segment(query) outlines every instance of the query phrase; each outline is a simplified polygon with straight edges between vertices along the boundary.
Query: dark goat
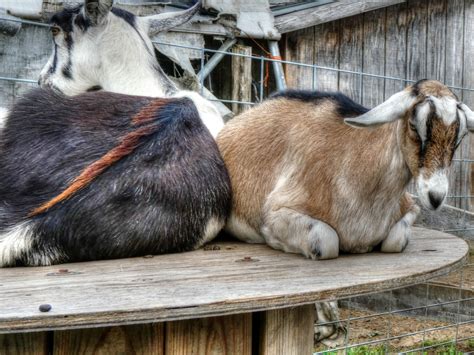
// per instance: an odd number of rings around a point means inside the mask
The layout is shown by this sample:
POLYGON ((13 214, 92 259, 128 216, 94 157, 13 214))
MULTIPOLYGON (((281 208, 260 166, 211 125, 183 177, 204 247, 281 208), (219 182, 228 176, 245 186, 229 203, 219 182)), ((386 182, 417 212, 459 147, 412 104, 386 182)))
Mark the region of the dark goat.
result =
POLYGON ((192 101, 187 98, 157 98, 129 96, 104 92, 87 93, 73 97, 64 97, 47 90, 36 89, 18 101, 9 114, 0 142, 0 266, 33 265, 45 265, 67 262, 116 258, 192 250, 214 237, 224 224, 230 208, 231 195, 228 175, 214 140, 202 122, 192 101))

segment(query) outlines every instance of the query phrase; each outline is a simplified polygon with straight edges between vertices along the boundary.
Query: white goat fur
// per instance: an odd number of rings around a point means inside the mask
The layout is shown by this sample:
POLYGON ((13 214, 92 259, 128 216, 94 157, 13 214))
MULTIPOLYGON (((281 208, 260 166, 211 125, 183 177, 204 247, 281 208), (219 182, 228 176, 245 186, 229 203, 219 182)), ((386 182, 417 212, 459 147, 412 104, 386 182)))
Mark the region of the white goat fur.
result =
POLYGON ((366 253, 379 243, 383 252, 401 252, 407 245, 411 229, 419 210, 405 191, 412 176, 417 180, 421 203, 435 210, 443 203, 447 193, 448 181, 446 176, 456 145, 466 133, 462 128, 474 129, 474 118, 470 110, 456 101, 453 94, 442 84, 434 81, 420 81, 368 112, 354 103, 347 106, 348 99, 339 95, 322 95, 308 99, 312 94, 282 94, 244 113, 230 121, 218 136, 218 144, 229 171, 233 190, 233 211, 225 229, 246 242, 266 243, 275 248, 302 254, 313 259, 336 258, 339 252, 366 253), (432 130, 429 137, 421 138, 421 133, 431 119, 432 130), (356 129, 348 125, 376 127, 371 129, 356 129), (458 114, 455 118, 445 117, 448 112, 458 114), (428 104, 429 110, 418 110, 428 104))
POLYGON ((168 21, 170 26, 179 22, 179 14, 184 12, 176 12, 144 17, 139 17, 128 14, 134 19, 133 26, 122 17, 109 10, 111 1, 100 0, 104 13, 89 27, 85 31, 75 24, 74 20, 78 15, 88 19, 88 14, 84 6, 75 14, 70 15, 73 30, 67 33, 58 22, 56 28, 60 32, 53 38, 56 47, 40 75, 40 85, 44 87, 50 87, 67 95, 75 95, 86 91, 94 87, 99 87, 104 90, 124 94, 157 97, 188 97, 193 100, 203 121, 215 138, 224 124, 223 119, 213 104, 194 92, 179 90, 169 78, 163 72, 156 59, 153 45, 148 34, 167 29, 155 28, 158 23, 168 21), (65 68, 69 75, 64 74, 65 68), (175 23, 171 20, 175 17, 175 23))

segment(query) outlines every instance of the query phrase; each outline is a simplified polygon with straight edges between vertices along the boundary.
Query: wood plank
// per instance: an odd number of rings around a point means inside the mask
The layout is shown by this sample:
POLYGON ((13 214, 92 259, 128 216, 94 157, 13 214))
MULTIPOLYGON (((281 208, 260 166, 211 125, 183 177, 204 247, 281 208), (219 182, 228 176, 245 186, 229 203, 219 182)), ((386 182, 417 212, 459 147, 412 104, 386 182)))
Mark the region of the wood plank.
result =
POLYGON ((314 305, 307 305, 293 308, 288 308, 263 312, 260 326, 259 353, 262 355, 292 355, 313 354, 315 312, 314 305))
MULTIPOLYGON (((464 33, 464 50, 463 87, 474 89, 474 39, 474 0, 465 0, 464 33)), ((466 89, 463 93, 463 102, 472 109, 474 109, 474 91, 468 91, 466 89)), ((474 193, 474 164, 470 163, 470 192, 472 196, 474 193)), ((471 134, 469 138, 469 156, 474 158, 474 139, 471 134)), ((474 204, 474 199, 470 199, 471 211, 474 204)))
MULTIPOLYGON (((408 23, 407 4, 401 4, 387 8, 386 37, 385 66, 385 75, 396 78, 406 78, 407 72, 407 27, 408 23)), ((405 81, 387 79, 385 82, 385 86, 384 99, 387 99, 394 94, 402 90, 407 84, 405 81)))
MULTIPOLYGON (((363 18, 356 16, 341 20, 340 60, 339 67, 341 69, 359 72, 363 70, 362 66, 363 56, 362 50, 363 44, 363 31, 364 27, 363 18)), ((359 103, 361 102, 362 94, 362 75, 351 73, 347 73, 341 72, 339 76, 339 90, 343 93, 347 95, 355 101, 359 103)))
MULTIPOLYGON (((463 39, 464 35, 464 0, 453 0, 447 2, 445 49, 446 59, 446 69, 444 82, 448 85, 462 87, 463 83, 463 75, 464 57, 460 55, 463 51, 464 43, 463 39)), ((450 175, 450 190, 448 195, 455 196, 461 196, 466 194, 470 194, 470 176, 469 171, 470 164, 458 160, 464 158, 469 159, 469 139, 464 139, 454 156, 455 161, 453 162, 452 171, 450 175)), ((468 208, 469 204, 469 199, 463 198, 448 198, 447 203, 458 208, 468 208)), ((462 101, 463 97, 462 90, 451 89, 462 101)))
POLYGON ((164 347, 164 323, 153 323, 151 324, 112 327, 58 331, 54 332, 54 348, 53 355, 87 355, 91 354, 98 355, 114 354, 157 355, 162 355, 164 347))
POLYGON ((11 268, 0 269, 0 332, 18 332, 28 330, 49 330, 61 328, 77 328, 187 319, 251 312, 306 304, 369 292, 401 287, 410 284, 422 282, 457 267, 465 261, 468 249, 467 244, 457 237, 436 231, 414 228, 414 236, 404 253, 396 254, 373 253, 357 255, 343 255, 334 260, 316 261, 306 259, 299 255, 284 253, 265 246, 233 242, 223 242, 215 244, 215 251, 208 248, 186 253, 162 255, 149 258, 135 258, 105 261, 74 263, 49 267, 11 268), (39 311, 38 306, 45 303, 52 305, 52 309, 45 313, 39 311), (57 272, 66 268, 69 272, 57 272))
POLYGON ((47 28, 29 25, 22 25, 22 29, 13 37, 0 35, 0 76, 28 79, 34 80, 34 84, 30 84, 0 80, 0 106, 5 107, 12 104, 17 96, 36 86, 40 71, 47 61, 52 51, 52 41, 50 32, 47 28))
POLYGON ((339 0, 339 1, 325 5, 320 6, 275 17, 275 26, 281 34, 317 25, 360 14, 392 5, 405 2, 407 0, 380 0, 376 1, 358 0, 339 0))
POLYGON ((428 2, 424 0, 410 0, 408 10, 407 53, 407 78, 416 81, 427 77, 427 24, 428 2))
POLYGON ((446 0, 428 1, 428 16, 427 39, 427 72, 426 74, 427 78, 437 80, 444 82, 445 78, 446 38, 446 23, 447 7, 446 0))
POLYGON ((203 355, 220 354, 233 355, 250 355, 252 351, 252 314, 248 313, 221 317, 214 317, 172 322, 166 323, 166 342, 165 353, 168 355, 186 355, 190 354, 203 355))
MULTIPOLYGON (((251 102, 252 76, 252 59, 247 57, 233 56, 231 61, 232 79, 232 100, 242 102, 251 102)), ((252 55, 252 47, 239 44, 235 44, 232 49, 232 52, 236 54, 247 55, 252 55)), ((232 103, 232 110, 234 114, 238 114, 250 108, 250 105, 236 103, 232 103)))
MULTIPOLYGON (((339 67, 340 32, 340 21, 333 21, 333 22, 322 24, 315 27, 314 44, 314 62, 319 66, 338 69, 339 67)), ((334 91, 338 91, 339 72, 330 70, 320 69, 316 70, 315 85, 315 89, 319 90, 334 91)))
MULTIPOLYGON (((314 28, 309 28, 289 33, 286 37, 286 55, 285 59, 289 61, 293 61, 306 64, 314 64, 314 28)), ((314 89, 313 68, 305 67, 299 65, 285 64, 285 75, 288 88, 309 89, 314 89)))
MULTIPOLYGON (((387 10, 385 8, 374 11, 368 12, 363 15, 363 36, 362 71, 368 74, 385 75, 385 30, 386 14, 387 10)), ((363 78, 361 102, 363 106, 372 107, 384 102, 384 79, 374 77, 364 76, 363 78)))
POLYGON ((26 333, 4 334, 0 334, 0 354, 5 355, 44 355, 48 354, 48 338, 46 332, 41 332, 37 333, 26 333))

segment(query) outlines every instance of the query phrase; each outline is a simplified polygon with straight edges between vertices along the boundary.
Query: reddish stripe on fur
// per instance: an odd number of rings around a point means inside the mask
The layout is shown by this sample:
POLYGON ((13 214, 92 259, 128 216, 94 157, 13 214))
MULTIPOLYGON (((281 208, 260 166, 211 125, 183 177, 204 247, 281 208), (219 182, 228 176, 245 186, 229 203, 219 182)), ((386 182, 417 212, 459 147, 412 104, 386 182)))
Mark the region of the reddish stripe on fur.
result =
MULTIPOLYGON (((110 166, 124 157, 130 154, 139 146, 141 137, 155 133, 158 125, 147 125, 125 135, 121 140, 119 145, 108 152, 98 160, 86 167, 79 176, 75 178, 71 184, 61 193, 32 211, 28 216, 31 217, 45 212, 58 203, 70 197, 78 191, 86 186, 110 166)), ((132 118, 133 125, 152 121, 156 116, 157 111, 165 104, 170 101, 159 99, 153 101, 132 118)))
POLYGON ((108 152, 98 160, 85 168, 78 177, 76 177, 70 185, 61 193, 32 211, 28 216, 31 217, 45 212, 58 203, 70 197, 78 191, 86 186, 110 166, 124 157, 132 153, 140 144, 140 138, 151 134, 155 132, 157 127, 156 125, 148 125, 130 133, 124 137, 119 145, 108 152))
POLYGON ((132 118, 132 124, 136 125, 139 124, 146 123, 152 121, 155 117, 155 113, 164 105, 172 101, 172 99, 156 99, 152 101, 146 106, 137 114, 132 118))

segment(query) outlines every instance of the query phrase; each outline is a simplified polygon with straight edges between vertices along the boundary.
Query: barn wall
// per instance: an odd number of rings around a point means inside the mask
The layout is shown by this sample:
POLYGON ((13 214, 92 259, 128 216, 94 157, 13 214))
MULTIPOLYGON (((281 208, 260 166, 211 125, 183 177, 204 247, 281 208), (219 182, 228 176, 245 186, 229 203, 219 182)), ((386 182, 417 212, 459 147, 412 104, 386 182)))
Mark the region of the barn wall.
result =
MULTIPOLYGON (((38 80, 40 71, 47 61, 52 50, 52 42, 50 32, 48 28, 29 25, 23 25, 21 29, 15 36, 11 37, 0 33, 0 76, 27 79, 38 80)), ((0 107, 8 107, 18 95, 35 86, 35 84, 27 84, 19 82, 0 80, 0 107)))
MULTIPOLYGON (((449 85, 474 89, 474 0, 409 0, 408 2, 290 33, 286 36, 283 45, 286 60, 335 68, 414 80, 425 78, 437 79, 449 85)), ((376 105, 405 86, 405 82, 323 70, 315 70, 287 65, 286 72, 288 86, 297 88, 341 91, 357 101, 369 107, 376 105)), ((451 196, 469 195, 474 188, 469 188, 471 178, 472 162, 455 161, 451 181, 451 196)), ((474 158, 474 139, 465 139, 455 158, 474 158)), ((474 91, 453 90, 469 107, 474 107, 474 91)), ((458 207, 469 207, 469 199, 454 197, 447 202, 458 207)))

